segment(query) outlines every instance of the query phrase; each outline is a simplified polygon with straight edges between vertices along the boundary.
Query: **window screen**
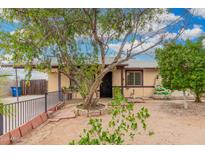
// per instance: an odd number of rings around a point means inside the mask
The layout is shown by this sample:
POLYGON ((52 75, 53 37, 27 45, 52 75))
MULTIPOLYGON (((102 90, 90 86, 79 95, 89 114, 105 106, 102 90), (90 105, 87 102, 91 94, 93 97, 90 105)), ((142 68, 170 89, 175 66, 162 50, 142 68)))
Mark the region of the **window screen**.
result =
POLYGON ((140 71, 127 71, 127 85, 136 85, 137 86, 142 85, 142 72, 140 71))

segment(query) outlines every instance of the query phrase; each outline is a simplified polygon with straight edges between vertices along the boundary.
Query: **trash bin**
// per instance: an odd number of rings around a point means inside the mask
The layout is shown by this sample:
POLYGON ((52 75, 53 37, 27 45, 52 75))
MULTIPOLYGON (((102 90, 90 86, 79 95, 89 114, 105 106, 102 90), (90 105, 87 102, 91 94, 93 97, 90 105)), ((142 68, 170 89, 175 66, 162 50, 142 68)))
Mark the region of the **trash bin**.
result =
MULTIPOLYGON (((17 96, 17 91, 16 87, 11 87, 12 96, 15 97, 17 96)), ((22 88, 20 87, 18 87, 18 96, 21 96, 22 94, 22 88)))

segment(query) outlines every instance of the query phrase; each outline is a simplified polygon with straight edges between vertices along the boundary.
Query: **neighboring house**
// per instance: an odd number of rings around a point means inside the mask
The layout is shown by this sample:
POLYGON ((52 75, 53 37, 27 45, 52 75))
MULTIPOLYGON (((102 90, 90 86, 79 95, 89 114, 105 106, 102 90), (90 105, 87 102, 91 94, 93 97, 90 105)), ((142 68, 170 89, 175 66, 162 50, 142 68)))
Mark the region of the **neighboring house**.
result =
MULTIPOLYGON (((142 61, 131 59, 128 62, 118 65, 116 69, 113 71, 106 74, 102 81, 102 83, 98 91, 99 91, 98 95, 102 98, 106 97, 110 97, 110 99, 113 95, 113 90, 111 90, 115 87, 119 87, 125 97, 151 97, 154 93, 154 89, 156 81, 158 77, 158 73, 157 64, 155 61, 142 61)), ((57 63, 53 62, 52 66, 52 70, 48 75, 48 91, 54 91, 61 90, 62 87, 69 87, 70 85, 70 80, 62 74, 57 70, 58 66, 57 63)), ((106 58, 106 64, 109 64, 114 59, 110 58, 106 58)), ((76 93, 72 96, 75 98, 81 98, 80 93, 76 93)))
MULTIPOLYGON (((0 65, 0 77, 1 75, 2 74, 8 74, 9 76, 2 78, 1 76, 0 79, 0 97, 6 97, 11 96, 11 87, 13 87, 17 86, 15 70, 13 64, 10 62, 11 63, 7 64, 0 65)), ((34 70, 32 73, 31 80, 35 81, 38 80, 43 80, 41 79, 47 80, 47 74, 42 72, 36 71, 34 70)), ((22 68, 24 68, 23 66, 21 67, 17 67, 17 72, 18 86, 22 86, 20 81, 23 80, 25 80, 26 71, 22 68)), ((39 82, 38 82, 35 87, 31 86, 30 90, 27 90, 27 94, 32 93, 36 93, 36 91, 38 91, 40 95, 41 94, 43 90, 42 90, 44 86, 40 86, 43 85, 39 82), (42 89, 40 91, 40 93, 38 89, 42 89)), ((25 91, 26 91, 25 88, 21 88, 25 91)), ((47 86, 45 86, 45 89, 47 89, 47 86)), ((24 94, 25 94, 25 92, 21 92, 24 94)))

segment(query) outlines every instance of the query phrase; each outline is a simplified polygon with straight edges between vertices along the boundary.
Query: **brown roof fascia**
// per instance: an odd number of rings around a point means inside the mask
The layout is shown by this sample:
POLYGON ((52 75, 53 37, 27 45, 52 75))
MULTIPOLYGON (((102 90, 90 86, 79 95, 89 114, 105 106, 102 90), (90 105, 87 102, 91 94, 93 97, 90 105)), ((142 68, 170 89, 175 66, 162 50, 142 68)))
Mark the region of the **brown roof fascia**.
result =
POLYGON ((127 70, 137 70, 150 69, 158 69, 158 67, 131 67, 129 68, 124 68, 127 70))

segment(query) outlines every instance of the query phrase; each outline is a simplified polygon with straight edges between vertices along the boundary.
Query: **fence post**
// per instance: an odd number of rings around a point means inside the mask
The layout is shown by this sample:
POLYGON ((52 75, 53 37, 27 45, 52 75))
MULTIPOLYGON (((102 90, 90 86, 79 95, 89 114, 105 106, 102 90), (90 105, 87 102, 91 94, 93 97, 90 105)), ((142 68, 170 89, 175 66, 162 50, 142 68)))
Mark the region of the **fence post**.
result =
POLYGON ((47 112, 47 100, 48 92, 46 92, 45 95, 45 112, 47 112))
POLYGON ((62 92, 61 94, 63 103, 65 104, 65 94, 62 92))
POLYGON ((0 136, 3 135, 3 126, 4 128, 3 123, 3 115, 4 114, 0 113, 0 136))
POLYGON ((58 93, 58 101, 61 101, 61 94, 59 90, 58 93))

